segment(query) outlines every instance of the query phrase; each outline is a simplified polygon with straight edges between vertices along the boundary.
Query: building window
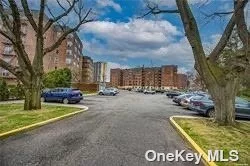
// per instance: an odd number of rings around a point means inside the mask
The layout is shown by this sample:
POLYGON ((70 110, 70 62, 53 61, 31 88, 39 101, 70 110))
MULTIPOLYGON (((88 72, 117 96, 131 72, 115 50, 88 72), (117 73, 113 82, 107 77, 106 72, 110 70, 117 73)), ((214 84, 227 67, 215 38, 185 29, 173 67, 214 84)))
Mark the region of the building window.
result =
POLYGON ((3 60, 8 63, 11 61, 11 57, 4 57, 3 60))
POLYGON ((72 50, 67 50, 66 52, 68 56, 72 56, 72 50))
POLYGON ((13 51, 13 47, 10 45, 6 45, 4 49, 4 54, 11 54, 13 51))
POLYGON ((54 59, 54 63, 57 64, 58 64, 58 57, 55 57, 54 59))
POLYGON ((73 34, 72 33, 68 35, 69 38, 73 38, 73 34))
POLYGON ((2 76, 7 77, 9 76, 9 72, 6 70, 5 69, 2 73, 2 76))
POLYGON ((57 32, 57 37, 60 37, 61 36, 61 32, 57 32))
POLYGON ((70 41, 67 42, 67 47, 70 47, 74 44, 70 41))
POLYGON ((66 64, 71 64, 72 60, 71 58, 66 58, 66 64))
POLYGON ((23 23, 21 26, 21 31, 23 35, 26 35, 27 33, 27 24, 23 23))

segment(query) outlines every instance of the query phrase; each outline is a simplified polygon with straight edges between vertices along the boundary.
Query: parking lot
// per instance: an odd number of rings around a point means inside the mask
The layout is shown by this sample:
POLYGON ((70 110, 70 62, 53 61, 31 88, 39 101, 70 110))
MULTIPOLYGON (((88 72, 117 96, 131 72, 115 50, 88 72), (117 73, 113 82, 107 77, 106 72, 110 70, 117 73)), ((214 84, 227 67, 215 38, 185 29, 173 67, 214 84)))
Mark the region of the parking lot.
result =
POLYGON ((0 165, 72 165, 101 166, 105 165, 112 166, 122 165, 126 166, 151 165, 194 165, 194 163, 181 162, 177 163, 157 162, 147 162, 144 156, 146 151, 151 149, 159 152, 172 153, 176 150, 186 150, 190 153, 190 149, 188 146, 175 131, 169 122, 169 117, 173 115, 190 115, 197 116, 192 112, 178 107, 168 98, 164 94, 147 95, 140 93, 126 91, 122 91, 116 96, 91 96, 87 97, 80 103, 89 107, 88 111, 70 118, 47 125, 42 127, 1 141, 0 155, 2 159, 0 165))

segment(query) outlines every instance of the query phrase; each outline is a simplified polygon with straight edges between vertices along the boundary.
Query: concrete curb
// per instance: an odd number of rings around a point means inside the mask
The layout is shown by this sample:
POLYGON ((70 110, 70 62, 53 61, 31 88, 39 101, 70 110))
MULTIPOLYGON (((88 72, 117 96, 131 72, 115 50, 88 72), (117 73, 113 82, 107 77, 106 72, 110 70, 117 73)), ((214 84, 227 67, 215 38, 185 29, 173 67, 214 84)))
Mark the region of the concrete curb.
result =
POLYGON ((92 96, 98 95, 98 93, 93 93, 89 94, 83 95, 83 97, 92 96))
POLYGON ((199 118, 199 117, 183 116, 171 116, 170 119, 170 121, 173 126, 181 135, 193 148, 194 150, 200 154, 202 154, 202 159, 203 163, 207 166, 218 166, 213 162, 208 161, 208 157, 206 153, 202 150, 202 148, 197 145, 195 141, 182 129, 174 120, 174 118, 191 118, 196 119, 194 118, 199 118))
POLYGON ((76 105, 70 105, 54 104, 44 104, 46 105, 59 106, 66 107, 70 107, 79 108, 82 110, 78 111, 77 111, 67 114, 57 117, 40 122, 26 126, 9 131, 4 133, 0 133, 0 140, 16 134, 24 132, 41 126, 57 121, 67 118, 72 116, 83 112, 88 110, 88 107, 84 106, 76 105))

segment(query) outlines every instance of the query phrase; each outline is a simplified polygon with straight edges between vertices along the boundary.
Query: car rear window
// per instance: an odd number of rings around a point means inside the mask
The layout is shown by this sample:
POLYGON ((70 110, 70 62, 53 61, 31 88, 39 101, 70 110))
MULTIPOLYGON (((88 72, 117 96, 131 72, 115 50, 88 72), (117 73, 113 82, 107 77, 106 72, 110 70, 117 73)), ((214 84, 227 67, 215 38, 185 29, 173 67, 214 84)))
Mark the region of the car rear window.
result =
POLYGON ((235 101, 237 102, 235 103, 244 104, 248 103, 248 101, 244 99, 238 97, 237 96, 235 101))

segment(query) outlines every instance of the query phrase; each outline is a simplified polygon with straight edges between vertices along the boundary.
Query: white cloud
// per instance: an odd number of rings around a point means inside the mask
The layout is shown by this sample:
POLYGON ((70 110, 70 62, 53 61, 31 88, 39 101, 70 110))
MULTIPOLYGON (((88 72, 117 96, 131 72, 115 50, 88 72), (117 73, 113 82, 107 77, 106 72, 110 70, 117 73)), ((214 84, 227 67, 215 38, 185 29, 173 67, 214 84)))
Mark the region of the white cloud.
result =
POLYGON ((116 23, 107 21, 98 21, 84 25, 82 29, 84 33, 91 34, 94 36, 91 40, 85 40, 84 43, 85 47, 84 50, 89 53, 96 56, 102 56, 106 55, 119 60, 124 60, 136 58, 146 58, 154 60, 160 61, 164 64, 176 64, 185 68, 189 69, 193 67, 193 56, 191 51, 190 46, 183 33, 181 32, 174 26, 169 22, 165 20, 158 20, 158 21, 139 19, 135 19, 128 22, 120 22, 116 23))
POLYGON ((105 81, 109 82, 110 80, 110 69, 121 68, 121 69, 132 68, 130 66, 126 65, 122 65, 118 63, 112 62, 108 62, 107 67, 107 80, 105 81))
POLYGON ((116 3, 112 0, 97 0, 97 5, 99 5, 101 7, 112 7, 115 11, 120 12, 122 12, 122 10, 121 6, 117 3, 116 3))

